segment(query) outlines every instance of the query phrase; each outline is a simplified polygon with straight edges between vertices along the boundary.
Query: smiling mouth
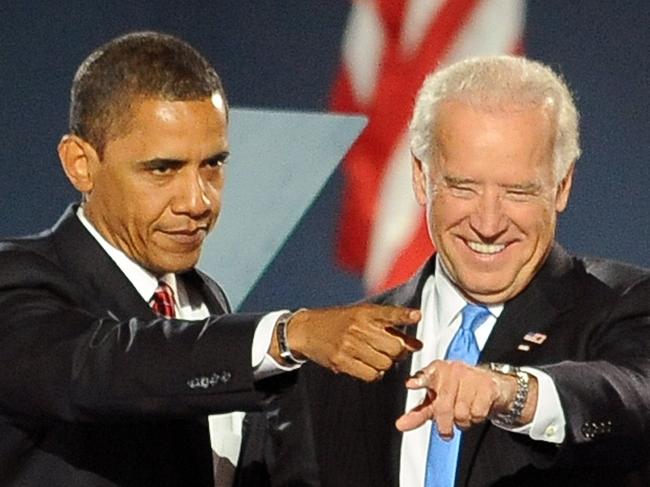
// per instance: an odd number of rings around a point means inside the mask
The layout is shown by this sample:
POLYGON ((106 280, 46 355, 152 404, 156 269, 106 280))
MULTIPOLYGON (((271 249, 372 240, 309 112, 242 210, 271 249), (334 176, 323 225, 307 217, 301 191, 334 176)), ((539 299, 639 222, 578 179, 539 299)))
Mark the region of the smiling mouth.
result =
POLYGON ((480 242, 470 241, 466 241, 467 246, 475 252, 482 254, 489 255, 496 254, 502 252, 506 248, 506 244, 489 244, 480 242))

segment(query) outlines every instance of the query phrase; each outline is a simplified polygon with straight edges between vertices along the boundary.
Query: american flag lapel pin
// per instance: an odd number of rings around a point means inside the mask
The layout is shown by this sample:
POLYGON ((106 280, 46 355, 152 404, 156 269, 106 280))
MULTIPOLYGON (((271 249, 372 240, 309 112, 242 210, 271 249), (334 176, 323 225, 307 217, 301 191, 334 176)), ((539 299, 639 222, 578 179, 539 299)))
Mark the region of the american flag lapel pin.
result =
POLYGON ((528 332, 523 338, 524 341, 530 342, 535 344, 540 345, 547 339, 547 335, 541 333, 535 332, 528 332))
POLYGON ((528 352, 531 348, 530 344, 541 345, 547 339, 547 335, 537 332, 529 332, 523 337, 523 341, 529 343, 522 343, 518 345, 517 349, 521 351, 528 352))

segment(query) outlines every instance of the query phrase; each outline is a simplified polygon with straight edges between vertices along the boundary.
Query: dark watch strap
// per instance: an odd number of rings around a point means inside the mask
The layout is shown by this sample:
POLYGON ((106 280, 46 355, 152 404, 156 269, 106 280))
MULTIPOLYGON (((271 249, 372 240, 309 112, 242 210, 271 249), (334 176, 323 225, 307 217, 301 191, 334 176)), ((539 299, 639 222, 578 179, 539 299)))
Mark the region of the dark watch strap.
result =
POLYGON ((293 366, 302 364, 306 362, 306 360, 298 360, 293 354, 289 346, 287 336, 287 325, 291 319, 296 313, 287 312, 280 316, 276 324, 276 336, 279 348, 279 354, 283 361, 288 365, 293 366))

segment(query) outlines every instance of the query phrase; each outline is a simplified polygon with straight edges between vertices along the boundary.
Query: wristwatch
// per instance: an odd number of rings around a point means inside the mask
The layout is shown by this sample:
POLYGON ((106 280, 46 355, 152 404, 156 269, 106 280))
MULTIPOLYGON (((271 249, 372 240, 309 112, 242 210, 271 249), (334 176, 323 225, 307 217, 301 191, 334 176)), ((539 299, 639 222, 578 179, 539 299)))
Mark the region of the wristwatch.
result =
POLYGON ((490 362, 482 366, 493 372, 515 377, 517 381, 517 389, 515 394, 515 398, 509 411, 495 415, 492 419, 493 423, 509 427, 514 425, 520 418, 527 401, 529 390, 530 375, 522 370, 518 367, 507 364, 490 362))
POLYGON ((279 350, 279 354, 283 361, 289 366, 294 366, 301 365, 307 361, 299 359, 294 356, 288 344, 287 329, 288 324, 292 317, 294 316, 299 312, 304 310, 304 307, 295 312, 289 312, 285 313, 279 317, 276 323, 276 334, 279 350))

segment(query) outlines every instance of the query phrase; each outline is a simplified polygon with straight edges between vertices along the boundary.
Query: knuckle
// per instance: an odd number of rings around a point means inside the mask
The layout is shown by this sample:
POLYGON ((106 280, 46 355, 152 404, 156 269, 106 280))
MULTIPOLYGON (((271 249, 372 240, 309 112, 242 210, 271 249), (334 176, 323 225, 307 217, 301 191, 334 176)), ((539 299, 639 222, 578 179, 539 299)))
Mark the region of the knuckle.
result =
POLYGON ((463 402, 458 402, 454 408, 454 416, 457 420, 464 421, 468 421, 470 417, 470 412, 468 406, 463 402))
POLYGON ((397 357, 402 354, 403 348, 401 344, 399 339, 395 338, 388 342, 384 348, 384 352, 389 356, 393 358, 397 357))
POLYGON ((345 361, 344 358, 344 353, 343 355, 339 349, 337 352, 335 352, 331 359, 332 366, 336 369, 341 370, 343 366, 345 361))
POLYGON ((465 370, 466 366, 467 365, 462 362, 458 361, 451 361, 450 364, 450 371, 452 375, 459 375, 465 370))
POLYGON ((449 408, 445 406, 447 405, 442 404, 442 401, 438 400, 436 400, 432 405, 431 409, 434 416, 434 417, 439 418, 443 418, 449 415, 449 408))
POLYGON ((391 368, 393 364, 393 362, 390 358, 383 356, 380 361, 381 361, 380 367, 381 371, 385 371, 391 368))
POLYGON ((349 341, 353 337, 363 337, 366 326, 364 322, 353 322, 349 327, 346 332, 345 336, 349 341))
POLYGON ((470 413, 473 418, 479 418, 485 415, 485 407, 483 402, 475 401, 472 405, 470 409, 470 413))
POLYGON ((342 341, 338 351, 338 355, 341 359, 342 358, 350 354, 355 348, 352 340, 351 337, 344 337, 346 338, 342 341))

